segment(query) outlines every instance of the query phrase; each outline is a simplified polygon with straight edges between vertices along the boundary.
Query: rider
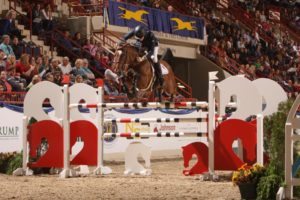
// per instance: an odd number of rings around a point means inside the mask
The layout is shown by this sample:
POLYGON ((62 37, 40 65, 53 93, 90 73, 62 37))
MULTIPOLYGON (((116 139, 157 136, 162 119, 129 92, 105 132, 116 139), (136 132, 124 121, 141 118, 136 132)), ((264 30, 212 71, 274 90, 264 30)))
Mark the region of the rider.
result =
POLYGON ((147 53, 148 51, 147 57, 152 59, 152 60, 154 64, 155 74, 157 78, 160 85, 162 86, 164 81, 162 74, 162 73, 158 58, 159 43, 157 38, 155 37, 154 33, 150 31, 146 31, 144 27, 140 26, 136 26, 133 30, 126 34, 123 38, 126 41, 134 36, 141 44, 142 49, 143 48, 146 48, 147 53))

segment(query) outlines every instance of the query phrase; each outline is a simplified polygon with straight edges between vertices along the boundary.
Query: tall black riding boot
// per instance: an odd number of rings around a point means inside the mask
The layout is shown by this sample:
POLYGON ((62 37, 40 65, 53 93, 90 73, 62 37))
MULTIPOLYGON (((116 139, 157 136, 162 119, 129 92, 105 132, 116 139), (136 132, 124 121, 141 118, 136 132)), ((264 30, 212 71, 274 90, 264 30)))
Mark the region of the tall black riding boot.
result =
POLYGON ((160 63, 158 62, 159 63, 154 63, 155 73, 157 80, 158 78, 158 84, 159 82, 160 86, 163 86, 164 80, 162 73, 161 66, 160 68, 160 63))

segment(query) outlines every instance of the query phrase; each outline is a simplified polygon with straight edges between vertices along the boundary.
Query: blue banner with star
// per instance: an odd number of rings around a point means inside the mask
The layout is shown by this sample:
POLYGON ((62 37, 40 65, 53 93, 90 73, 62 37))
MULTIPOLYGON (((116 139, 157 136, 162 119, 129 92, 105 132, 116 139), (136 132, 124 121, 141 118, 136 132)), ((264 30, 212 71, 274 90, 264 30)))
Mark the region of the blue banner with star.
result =
POLYGON ((150 30, 167 33, 174 34, 186 37, 196 38, 200 39, 204 39, 204 29, 205 24, 203 19, 179 14, 174 12, 169 12, 161 10, 145 7, 137 6, 130 4, 113 1, 109 1, 109 6, 108 10, 109 22, 112 26, 113 25, 128 27, 133 28, 139 25, 144 26, 150 30))

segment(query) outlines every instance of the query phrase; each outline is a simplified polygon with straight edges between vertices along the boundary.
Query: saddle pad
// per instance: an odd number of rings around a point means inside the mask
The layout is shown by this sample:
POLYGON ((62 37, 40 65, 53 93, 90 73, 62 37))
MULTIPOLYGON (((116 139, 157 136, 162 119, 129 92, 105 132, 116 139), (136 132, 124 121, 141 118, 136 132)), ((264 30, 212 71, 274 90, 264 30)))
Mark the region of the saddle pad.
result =
POLYGON ((161 62, 160 67, 161 65, 162 75, 166 75, 170 72, 169 71, 166 66, 164 66, 161 62))

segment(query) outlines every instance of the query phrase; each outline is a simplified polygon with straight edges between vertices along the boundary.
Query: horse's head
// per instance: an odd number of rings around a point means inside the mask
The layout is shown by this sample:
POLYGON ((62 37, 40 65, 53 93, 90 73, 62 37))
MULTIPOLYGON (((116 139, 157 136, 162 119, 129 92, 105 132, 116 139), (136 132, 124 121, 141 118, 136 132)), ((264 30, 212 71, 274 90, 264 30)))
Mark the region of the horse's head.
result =
POLYGON ((182 151, 184 163, 184 167, 187 167, 185 168, 189 167, 189 163, 192 158, 193 154, 189 149, 191 147, 188 145, 183 147, 182 146, 182 151))
POLYGON ((138 72, 136 71, 138 67, 139 63, 138 59, 140 54, 139 52, 139 48, 137 48, 137 47, 127 43, 121 46, 116 50, 114 59, 112 67, 114 71, 120 75, 121 79, 120 79, 123 84, 122 90, 126 93, 131 97, 135 96, 136 89, 137 79, 138 72))
POLYGON ((127 74, 127 73, 129 69, 134 67, 137 63, 137 59, 139 56, 139 52, 137 48, 127 43, 126 44, 121 46, 116 50, 115 55, 113 62, 112 68, 118 73, 122 73, 127 74))

